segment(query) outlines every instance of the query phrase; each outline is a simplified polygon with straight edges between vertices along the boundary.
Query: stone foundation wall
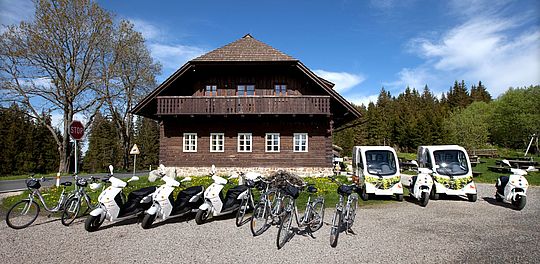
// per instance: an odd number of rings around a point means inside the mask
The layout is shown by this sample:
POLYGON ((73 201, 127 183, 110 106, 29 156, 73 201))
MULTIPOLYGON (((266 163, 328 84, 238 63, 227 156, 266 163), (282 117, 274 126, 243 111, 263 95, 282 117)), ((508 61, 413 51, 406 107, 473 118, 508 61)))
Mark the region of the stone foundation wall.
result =
MULTIPOLYGON (((284 170, 295 173, 301 177, 325 177, 331 175, 333 175, 332 168, 328 167, 296 167, 290 168, 258 167, 216 167, 217 175, 221 175, 225 176, 230 175, 237 172, 258 172, 264 175, 264 176, 268 176, 278 170, 284 170)), ((180 176, 180 177, 189 176, 209 176, 211 169, 210 167, 166 167, 166 174, 171 177, 180 176)))

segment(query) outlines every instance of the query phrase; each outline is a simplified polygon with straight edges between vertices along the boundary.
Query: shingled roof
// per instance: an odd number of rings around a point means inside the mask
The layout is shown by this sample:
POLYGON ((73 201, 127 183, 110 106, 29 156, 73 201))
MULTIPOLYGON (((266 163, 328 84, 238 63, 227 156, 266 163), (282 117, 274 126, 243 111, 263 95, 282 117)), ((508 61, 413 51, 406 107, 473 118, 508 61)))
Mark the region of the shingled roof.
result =
POLYGON ((214 50, 192 60, 194 62, 224 62, 228 61, 237 62, 247 62, 270 61, 298 61, 298 60, 268 45, 253 38, 250 34, 246 34, 245 36, 238 40, 214 50))

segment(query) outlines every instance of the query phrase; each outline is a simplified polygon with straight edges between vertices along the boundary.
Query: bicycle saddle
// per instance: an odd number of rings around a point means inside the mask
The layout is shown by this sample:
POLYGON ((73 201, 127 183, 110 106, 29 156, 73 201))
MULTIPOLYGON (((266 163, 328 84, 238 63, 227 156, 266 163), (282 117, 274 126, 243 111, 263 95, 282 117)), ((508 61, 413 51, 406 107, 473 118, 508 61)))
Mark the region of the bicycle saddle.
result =
POLYGON ((71 186, 72 184, 72 182, 71 181, 68 181, 60 183, 60 185, 67 187, 67 186, 71 186))
POLYGON ((310 193, 314 193, 318 192, 318 189, 315 187, 310 185, 308 186, 307 187, 306 191, 310 193))
POLYGON ((353 185, 341 185, 340 187, 339 185, 337 192, 342 195, 349 195, 355 190, 355 186, 353 185))

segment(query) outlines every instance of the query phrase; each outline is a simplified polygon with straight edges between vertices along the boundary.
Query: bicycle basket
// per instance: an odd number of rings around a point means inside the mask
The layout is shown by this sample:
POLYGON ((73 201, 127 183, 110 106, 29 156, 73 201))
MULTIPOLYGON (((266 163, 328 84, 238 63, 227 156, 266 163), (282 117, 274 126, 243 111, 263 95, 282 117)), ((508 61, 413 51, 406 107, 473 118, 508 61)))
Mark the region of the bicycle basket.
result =
POLYGON ((39 189, 41 186, 40 182, 38 180, 34 179, 29 179, 31 180, 26 180, 26 184, 28 188, 37 189, 39 189))
POLYGON ((300 192, 299 189, 293 186, 289 185, 287 185, 287 186, 283 188, 284 192, 288 195, 289 195, 295 199, 299 197, 300 192))
POLYGON ((76 182, 77 185, 81 187, 86 187, 88 184, 87 180, 83 178, 79 179, 76 182))

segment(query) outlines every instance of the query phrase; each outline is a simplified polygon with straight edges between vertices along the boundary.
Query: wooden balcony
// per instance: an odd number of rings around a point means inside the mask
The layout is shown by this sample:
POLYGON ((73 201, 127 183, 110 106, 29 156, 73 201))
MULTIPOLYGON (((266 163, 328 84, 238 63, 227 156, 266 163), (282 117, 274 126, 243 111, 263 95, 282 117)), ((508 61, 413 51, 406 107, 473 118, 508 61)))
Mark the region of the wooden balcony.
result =
POLYGON ((218 115, 241 114, 307 114, 314 115, 325 114, 330 115, 330 96, 285 96, 281 97, 277 96, 225 96, 203 97, 181 96, 157 96, 157 115, 218 115))

